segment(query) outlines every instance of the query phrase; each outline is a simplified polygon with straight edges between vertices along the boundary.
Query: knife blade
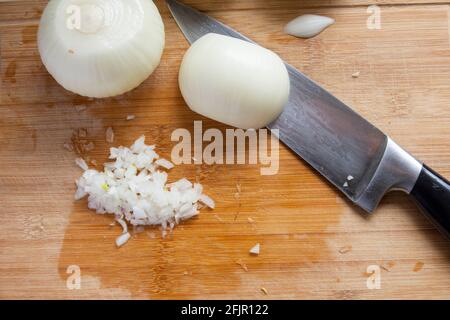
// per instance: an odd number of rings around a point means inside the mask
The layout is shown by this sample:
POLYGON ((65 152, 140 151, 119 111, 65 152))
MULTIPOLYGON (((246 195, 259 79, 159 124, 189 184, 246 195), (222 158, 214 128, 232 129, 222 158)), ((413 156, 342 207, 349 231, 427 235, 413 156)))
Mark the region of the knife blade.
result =
MULTIPOLYGON (((326 178, 352 201, 368 212, 372 212, 386 193, 394 189, 402 190, 413 195, 434 223, 448 236, 450 228, 450 185, 447 180, 424 165, 399 146, 394 141, 342 102, 292 66, 286 63, 291 82, 291 90, 289 100, 282 114, 267 128, 279 130, 279 139, 326 178), (423 195, 428 191, 425 185, 435 184, 438 194, 423 195)), ((166 0, 168 8, 185 37, 191 44, 208 33, 216 33, 255 43, 248 38, 222 23, 176 0, 166 0)))

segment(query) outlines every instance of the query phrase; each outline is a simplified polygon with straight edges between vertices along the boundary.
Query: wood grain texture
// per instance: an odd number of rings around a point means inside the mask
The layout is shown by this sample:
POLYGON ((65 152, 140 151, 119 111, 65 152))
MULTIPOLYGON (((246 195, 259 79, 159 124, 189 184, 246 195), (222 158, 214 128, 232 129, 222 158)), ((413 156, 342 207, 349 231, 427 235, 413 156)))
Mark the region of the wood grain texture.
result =
MULTIPOLYGON (((321 177, 282 145, 280 151, 280 173, 275 176, 259 176, 259 166, 178 166, 171 174, 171 180, 183 176, 200 180, 217 203, 215 211, 203 211, 198 218, 178 226, 168 238, 162 239, 159 229, 151 228, 136 234, 126 246, 117 250, 113 242, 121 229, 109 226, 112 217, 95 215, 87 209, 85 201, 73 202, 74 180, 81 173, 74 164, 75 155, 62 147, 76 129, 87 128, 88 138, 97 146, 88 156, 102 163, 106 158, 108 146, 104 137, 105 128, 112 125, 117 137, 116 144, 128 145, 141 134, 157 144, 162 155, 169 156, 173 144, 169 136, 174 129, 183 127, 192 130, 194 120, 204 120, 204 127, 226 127, 190 112, 179 93, 177 75, 181 59, 188 46, 162 2, 158 1, 167 32, 167 44, 161 64, 153 75, 135 90, 121 97, 101 100, 83 99, 62 89, 48 74, 40 61, 36 46, 37 22, 46 1, 11 1, 0 4, 0 226, 0 298, 257 298, 320 298, 343 299, 392 298, 450 298, 450 245, 426 220, 406 195, 395 193, 386 196, 375 215, 368 216, 347 201, 321 177), (374 264, 381 266, 381 290, 367 290, 367 267, 374 264), (80 265, 82 276, 81 290, 67 290, 68 265, 80 265), (251 257, 247 251, 257 242, 261 243, 261 255, 251 257), (236 184, 241 184, 240 201, 235 198, 236 184), (76 111, 76 104, 84 104, 89 108, 81 112, 76 111), (137 116, 132 122, 124 120, 129 113, 137 116), (260 291, 261 286, 268 290, 267 296, 260 291), (246 272, 239 263, 247 265, 246 272)), ((396 4, 382 7, 382 30, 367 30, 366 25, 367 14, 364 0, 308 1, 188 1, 276 52, 358 111, 412 153, 448 178, 450 174, 450 61, 449 6, 446 1, 374 1, 381 4, 396 4), (304 12, 325 14, 336 18, 337 23, 314 39, 302 40, 283 35, 282 28, 287 21, 304 12), (351 77, 355 71, 361 72, 358 78, 351 77)))

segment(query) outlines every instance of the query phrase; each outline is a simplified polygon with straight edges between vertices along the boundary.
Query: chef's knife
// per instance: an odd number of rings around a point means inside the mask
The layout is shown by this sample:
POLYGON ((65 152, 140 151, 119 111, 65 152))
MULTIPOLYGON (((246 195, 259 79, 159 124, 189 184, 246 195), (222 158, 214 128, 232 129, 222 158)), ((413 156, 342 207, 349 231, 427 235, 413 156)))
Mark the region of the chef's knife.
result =
MULTIPOLYGON (((450 182, 413 157, 382 132, 328 92, 290 65, 286 64, 291 82, 291 90, 289 100, 282 114, 267 128, 279 130, 279 139, 318 171, 355 203, 368 212, 373 212, 382 198, 388 191, 396 189, 409 193, 432 221, 446 236, 450 238, 450 182)), ((220 22, 194 9, 174 0, 166 0, 168 7, 184 35, 191 44, 208 33, 218 33, 251 42, 254 42, 220 22)))

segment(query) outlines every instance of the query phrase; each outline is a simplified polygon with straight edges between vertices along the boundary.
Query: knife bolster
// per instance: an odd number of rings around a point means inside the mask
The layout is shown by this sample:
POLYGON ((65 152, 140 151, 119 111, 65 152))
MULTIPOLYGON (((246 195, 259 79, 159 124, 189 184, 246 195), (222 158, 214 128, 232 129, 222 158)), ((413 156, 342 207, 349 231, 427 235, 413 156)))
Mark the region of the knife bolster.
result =
POLYGON ((401 190, 409 194, 413 189, 422 169, 423 164, 417 160, 387 136, 387 144, 383 155, 374 174, 367 187, 354 202, 368 212, 373 212, 376 208, 383 197, 388 192, 394 190, 401 190))

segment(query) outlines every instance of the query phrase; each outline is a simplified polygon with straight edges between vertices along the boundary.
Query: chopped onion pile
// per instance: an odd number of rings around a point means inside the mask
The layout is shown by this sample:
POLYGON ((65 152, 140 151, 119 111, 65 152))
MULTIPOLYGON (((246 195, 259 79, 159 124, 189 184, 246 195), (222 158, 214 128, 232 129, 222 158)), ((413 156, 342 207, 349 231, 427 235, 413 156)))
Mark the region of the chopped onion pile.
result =
MULTIPOLYGON (((203 188, 201 184, 191 182, 184 178, 173 183, 167 184, 168 174, 158 169, 161 168, 169 170, 174 166, 170 161, 160 158, 154 149, 156 147, 145 145, 145 136, 141 136, 130 148, 122 147, 110 149, 110 158, 113 162, 105 163, 103 172, 87 168, 86 163, 79 158, 76 163, 85 170, 83 175, 76 182, 78 188, 75 195, 76 201, 88 195, 88 207, 100 214, 110 213, 115 215, 118 221, 124 219, 134 226, 145 225, 161 225, 164 232, 168 227, 172 228, 181 221, 194 217, 198 214, 199 202, 211 208, 215 206, 214 201, 203 193, 203 188)), ((116 242, 118 246, 122 245, 130 238, 124 234, 128 231, 124 228, 124 233, 116 242)))

